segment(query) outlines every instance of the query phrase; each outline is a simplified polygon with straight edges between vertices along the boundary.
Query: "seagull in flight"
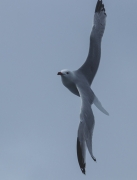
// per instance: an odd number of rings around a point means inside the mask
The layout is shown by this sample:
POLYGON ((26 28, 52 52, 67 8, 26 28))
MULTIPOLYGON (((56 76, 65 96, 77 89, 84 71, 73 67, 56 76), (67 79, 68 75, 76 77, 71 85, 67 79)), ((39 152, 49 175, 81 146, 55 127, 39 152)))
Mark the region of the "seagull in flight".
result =
POLYGON ((86 60, 84 63, 78 70, 72 71, 65 69, 64 69, 57 73, 58 76, 60 74, 63 85, 67 88, 74 94, 80 97, 81 99, 81 103, 80 122, 77 135, 77 156, 79 165, 81 170, 84 175, 85 173, 86 161, 85 156, 86 152, 86 148, 87 148, 93 160, 96 161, 96 159, 93 154, 92 149, 92 136, 95 122, 93 112, 91 106, 93 104, 101 111, 105 114, 110 115, 108 113, 103 107, 99 100, 90 87, 92 83, 99 66, 101 55, 101 41, 104 33, 106 21, 106 15, 104 5, 102 2, 102 0, 98 0, 96 5, 94 17, 92 30, 91 32, 90 39, 89 52, 86 60))

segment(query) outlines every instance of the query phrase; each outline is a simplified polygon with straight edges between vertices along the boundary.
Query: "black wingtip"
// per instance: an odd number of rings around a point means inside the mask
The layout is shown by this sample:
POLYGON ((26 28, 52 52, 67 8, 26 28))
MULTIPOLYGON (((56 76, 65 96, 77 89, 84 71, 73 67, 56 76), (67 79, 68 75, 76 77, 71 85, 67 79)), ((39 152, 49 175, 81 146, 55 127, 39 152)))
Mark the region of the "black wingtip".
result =
POLYGON ((93 159, 96 163, 96 159, 94 158, 93 159))
POLYGON ((80 168, 83 174, 86 174, 85 169, 86 164, 84 163, 84 159, 82 153, 82 149, 81 148, 79 139, 77 137, 77 156, 80 168))
POLYGON ((97 162, 95 157, 92 155, 92 159, 96 162, 97 162))
POLYGON ((82 173, 85 174, 86 174, 85 171, 85 169, 81 169, 82 173))
POLYGON ((106 15, 104 5, 102 2, 102 0, 98 0, 96 5, 95 12, 95 13, 99 12, 98 13, 102 11, 104 11, 105 16, 106 15))

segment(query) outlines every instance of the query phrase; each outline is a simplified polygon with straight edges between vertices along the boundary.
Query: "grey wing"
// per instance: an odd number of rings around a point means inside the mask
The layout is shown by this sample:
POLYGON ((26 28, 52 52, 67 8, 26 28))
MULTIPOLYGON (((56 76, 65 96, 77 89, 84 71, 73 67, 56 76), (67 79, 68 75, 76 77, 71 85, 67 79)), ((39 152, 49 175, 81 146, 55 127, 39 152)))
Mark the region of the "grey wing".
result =
POLYGON ((77 71, 80 71, 85 76, 88 81, 89 84, 91 84, 97 71, 99 65, 101 54, 101 40, 105 29, 106 19, 106 15, 104 5, 102 2, 102 0, 98 0, 97 3, 95 10, 94 19, 94 21, 92 31, 90 37, 90 44, 88 56, 85 62, 77 71))
POLYGON ((87 84, 80 83, 76 85, 76 86, 79 92, 80 96, 82 100, 81 110, 80 117, 81 122, 80 123, 78 132, 77 151, 78 153, 78 148, 81 155, 78 155, 78 159, 80 167, 82 166, 80 165, 84 165, 84 172, 85 170, 85 157, 84 152, 85 144, 86 142, 86 145, 90 154, 94 161, 96 161, 96 159, 93 154, 92 149, 92 138, 94 126, 95 121, 94 120, 94 116, 91 107, 91 105, 94 99, 93 93, 90 88, 87 84), (79 160, 82 159, 83 156, 83 160, 79 160), (81 162, 83 163, 80 163, 81 162))

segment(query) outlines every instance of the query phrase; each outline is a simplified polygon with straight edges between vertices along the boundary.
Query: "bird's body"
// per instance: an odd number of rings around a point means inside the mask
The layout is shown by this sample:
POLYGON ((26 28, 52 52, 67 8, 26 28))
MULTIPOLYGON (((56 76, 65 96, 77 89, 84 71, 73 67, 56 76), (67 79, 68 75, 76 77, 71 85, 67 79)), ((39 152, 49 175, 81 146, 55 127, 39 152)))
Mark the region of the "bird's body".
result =
MULTIPOLYGON (((71 77, 73 78, 68 78, 61 76, 62 78, 61 77, 63 85, 67 88, 74 94, 78 96, 79 96, 79 93, 76 87, 75 80, 76 82, 77 75, 76 77, 75 73, 71 72, 71 77)), ((65 71, 69 72, 69 76, 70 75, 70 71, 66 70, 62 70, 61 73, 65 72, 65 71)))
POLYGON ((90 43, 89 52, 86 60, 84 63, 78 70, 74 71, 70 71, 66 69, 62 70, 57 74, 61 76, 61 77, 63 85, 67 88, 74 94, 81 97, 82 100, 80 118, 80 122, 78 130, 77 145, 77 155, 79 164, 82 172, 85 174, 85 170, 86 162, 85 158, 86 148, 86 146, 90 154, 94 161, 96 161, 96 159, 93 155, 92 148, 92 137, 94 126, 94 116, 92 111, 91 106, 94 103, 95 106, 104 113, 108 115, 108 113, 102 106, 100 102, 94 93, 91 89, 90 86, 93 81, 93 80, 98 69, 99 64, 101 55, 101 42, 103 34, 105 29, 106 19, 106 15, 104 5, 102 4, 102 0, 98 0, 95 10, 94 21, 92 31, 90 37, 90 43))

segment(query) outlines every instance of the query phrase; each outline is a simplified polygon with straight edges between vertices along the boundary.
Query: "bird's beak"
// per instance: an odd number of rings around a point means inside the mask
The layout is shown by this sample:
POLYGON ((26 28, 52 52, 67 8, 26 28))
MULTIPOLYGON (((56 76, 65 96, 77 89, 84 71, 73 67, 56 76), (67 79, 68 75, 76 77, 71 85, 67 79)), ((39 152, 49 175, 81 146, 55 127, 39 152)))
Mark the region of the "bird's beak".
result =
POLYGON ((63 75, 63 73, 59 72, 58 71, 57 75, 63 75))

